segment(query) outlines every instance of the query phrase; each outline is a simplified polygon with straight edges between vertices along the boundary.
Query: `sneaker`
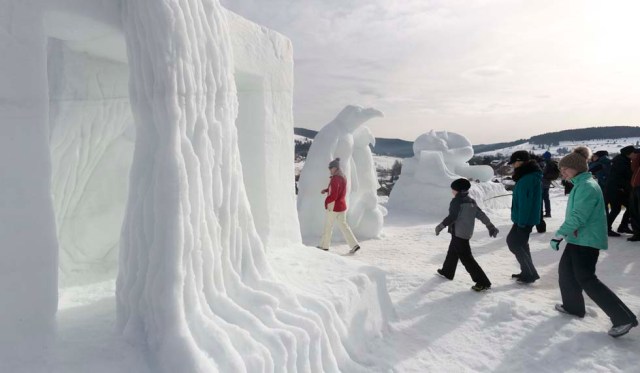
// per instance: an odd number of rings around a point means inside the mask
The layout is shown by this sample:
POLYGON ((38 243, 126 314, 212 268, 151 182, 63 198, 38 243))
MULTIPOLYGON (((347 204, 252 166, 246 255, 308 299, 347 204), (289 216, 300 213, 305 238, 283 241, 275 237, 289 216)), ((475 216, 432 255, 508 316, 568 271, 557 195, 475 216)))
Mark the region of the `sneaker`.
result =
POLYGON ((511 277, 513 279, 519 279, 522 275, 522 273, 517 273, 519 274, 512 274, 511 277))
POLYGON ((475 284, 475 285, 471 287, 471 289, 477 292, 483 292, 489 290, 491 287, 491 285, 487 285, 475 284))
POLYGON ((537 280, 535 279, 531 279, 520 277, 519 277, 516 282, 519 284, 524 285, 528 285, 533 283, 537 280))
POLYGON ((621 227, 620 225, 616 231, 619 233, 626 233, 631 234, 634 232, 627 226, 621 225, 621 227))
POLYGON ((326 251, 330 250, 328 248, 324 248, 320 246, 317 246, 315 247, 321 250, 326 251))
POLYGON ((555 307, 554 307, 558 312, 573 316, 580 318, 583 318, 584 316, 577 315, 569 312, 565 309, 564 308, 562 304, 555 304, 555 307))
POLYGON ((360 246, 358 245, 354 246, 349 252, 349 254, 355 254, 359 249, 360 251, 360 246))
POLYGON ((609 230, 608 232, 608 236, 611 237, 618 237, 622 236, 620 234, 613 231, 614 230, 609 230))
POLYGON ((617 326, 613 326, 608 332, 609 335, 615 338, 622 336, 626 334, 630 331, 631 328, 638 326, 638 322, 637 319, 630 323, 617 326))
POLYGON ((570 314, 564 308, 562 304, 555 304, 555 310, 556 310, 561 313, 568 314, 570 314))
POLYGON ((627 241, 636 242, 636 241, 640 241, 640 235, 634 235, 631 237, 627 238, 627 241))
POLYGON ((552 217, 550 213, 547 213, 542 217, 547 218, 551 218, 552 217))
POLYGON ((446 276, 442 270, 443 269, 438 269, 437 271, 437 275, 438 275, 448 280, 452 280, 454 279, 447 277, 449 276, 446 276))

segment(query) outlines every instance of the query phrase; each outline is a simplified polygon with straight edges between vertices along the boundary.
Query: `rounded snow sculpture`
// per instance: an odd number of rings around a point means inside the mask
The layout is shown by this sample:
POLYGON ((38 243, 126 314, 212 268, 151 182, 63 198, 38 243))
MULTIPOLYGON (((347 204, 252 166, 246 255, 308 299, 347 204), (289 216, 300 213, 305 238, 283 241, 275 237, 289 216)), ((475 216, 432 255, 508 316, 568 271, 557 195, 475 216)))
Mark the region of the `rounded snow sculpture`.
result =
POLYGON ((342 339, 347 333, 334 310, 318 300, 293 295, 274 281, 266 261, 261 241, 256 231, 244 187, 235 124, 237 107, 227 23, 218 0, 127 0, 123 2, 124 25, 131 65, 131 99, 137 130, 135 151, 131 174, 129 200, 123 229, 117 292, 118 327, 127 337, 146 342, 159 370, 170 372, 362 371, 343 347, 342 339))
POLYGON ((372 154, 368 144, 375 144, 375 140, 368 128, 360 126, 371 118, 383 116, 382 112, 372 108, 364 108, 357 106, 346 106, 334 120, 323 127, 315 137, 300 175, 297 207, 302 237, 308 242, 318 239, 322 232, 325 217, 324 204, 325 196, 319 192, 329 184, 328 164, 332 160, 339 157, 342 170, 348 181, 347 204, 349 209, 347 215, 348 223, 358 238, 374 238, 380 235, 386 210, 377 204, 377 192, 378 186, 372 154))
POLYGON ((452 181, 461 177, 473 180, 470 194, 478 203, 481 207, 504 208, 509 207, 510 199, 506 198, 493 198, 507 193, 501 184, 489 182, 494 174, 491 166, 472 166, 467 163, 474 155, 472 144, 463 136, 455 133, 444 131, 431 131, 418 137, 413 144, 414 157, 403 161, 402 172, 390 195, 388 205, 391 210, 400 210, 412 212, 424 217, 440 218, 446 215, 449 202, 452 197, 450 187, 452 181))

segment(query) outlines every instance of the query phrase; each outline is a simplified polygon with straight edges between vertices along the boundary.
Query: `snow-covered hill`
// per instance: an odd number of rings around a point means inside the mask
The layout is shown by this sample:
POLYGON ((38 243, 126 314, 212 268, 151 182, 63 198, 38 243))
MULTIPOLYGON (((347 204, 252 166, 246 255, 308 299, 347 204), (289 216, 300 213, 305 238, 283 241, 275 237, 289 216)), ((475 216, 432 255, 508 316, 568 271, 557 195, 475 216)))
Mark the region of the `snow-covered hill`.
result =
POLYGON ((562 150, 567 150, 571 151, 574 147, 582 145, 588 146, 593 152, 601 150, 606 150, 611 154, 618 153, 621 148, 628 145, 635 145, 640 144, 640 137, 635 137, 631 138, 607 139, 598 139, 582 141, 562 141, 559 145, 549 146, 541 146, 527 142, 520 145, 484 152, 475 154, 481 156, 495 156, 499 154, 506 156, 518 150, 525 150, 534 152, 536 154, 541 154, 548 150, 552 153, 553 156, 558 156, 562 155, 562 150), (560 149, 560 153, 557 151, 560 149))

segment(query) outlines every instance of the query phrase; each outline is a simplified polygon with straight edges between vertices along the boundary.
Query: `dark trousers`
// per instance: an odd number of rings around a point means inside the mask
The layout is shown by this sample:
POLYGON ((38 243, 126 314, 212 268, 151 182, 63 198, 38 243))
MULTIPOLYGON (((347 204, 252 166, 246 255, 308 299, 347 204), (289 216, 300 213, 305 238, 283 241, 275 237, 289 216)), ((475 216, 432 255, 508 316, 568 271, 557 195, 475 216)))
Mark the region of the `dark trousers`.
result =
POLYGON ((629 223, 630 213, 628 206, 629 205, 628 196, 625 195, 621 192, 613 196, 610 192, 607 196, 608 197, 605 201, 609 204, 610 208, 608 216, 608 227, 610 231, 614 222, 617 217, 621 211, 623 205, 626 209, 621 220, 620 226, 628 227, 629 223))
POLYGON ((481 285, 490 286, 491 284, 485 273, 472 255, 469 240, 460 238, 452 235, 448 251, 442 269, 443 274, 448 278, 453 279, 457 268, 458 260, 462 263, 474 282, 481 285))
POLYGON ((515 223, 507 236, 506 241, 510 251, 514 254, 521 267, 521 279, 525 281, 533 281, 540 278, 536 269, 533 263, 528 242, 530 234, 532 230, 531 226, 520 227, 515 223))
POLYGON ((582 293, 583 290, 610 318, 614 326, 632 323, 636 318, 632 311, 605 285, 595 276, 596 265, 600 250, 593 248, 571 244, 567 244, 559 265, 559 284, 562 296, 563 308, 568 312, 583 318, 585 314, 585 305, 582 293))
POLYGON ((551 215, 551 208, 549 192, 550 192, 550 188, 543 187, 542 192, 542 197, 544 209, 544 213, 547 215, 551 215))
POLYGON ((640 187, 634 187, 632 192, 632 196, 630 202, 630 210, 631 218, 630 218, 634 236, 640 236, 640 187))

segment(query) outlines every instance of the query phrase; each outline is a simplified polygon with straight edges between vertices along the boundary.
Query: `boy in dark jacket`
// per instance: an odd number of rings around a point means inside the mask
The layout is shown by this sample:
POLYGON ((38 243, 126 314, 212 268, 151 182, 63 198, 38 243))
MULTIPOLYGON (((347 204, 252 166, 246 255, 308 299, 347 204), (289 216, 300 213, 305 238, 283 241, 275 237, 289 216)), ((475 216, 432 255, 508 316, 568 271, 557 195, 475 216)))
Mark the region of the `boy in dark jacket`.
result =
POLYGON ((468 192, 472 184, 467 180, 462 178, 453 181, 451 187, 454 197, 450 203, 449 214, 435 229, 436 236, 446 227, 451 235, 451 239, 447 255, 442 268, 437 270, 438 274, 450 280, 454 278, 458 260, 460 260, 471 277, 476 284, 470 289, 480 292, 487 290, 491 287, 491 283, 482 269, 472 255, 469 241, 473 234, 475 219, 479 219, 488 229, 491 237, 496 237, 499 231, 490 221, 486 215, 477 205, 474 199, 468 196, 468 192))

